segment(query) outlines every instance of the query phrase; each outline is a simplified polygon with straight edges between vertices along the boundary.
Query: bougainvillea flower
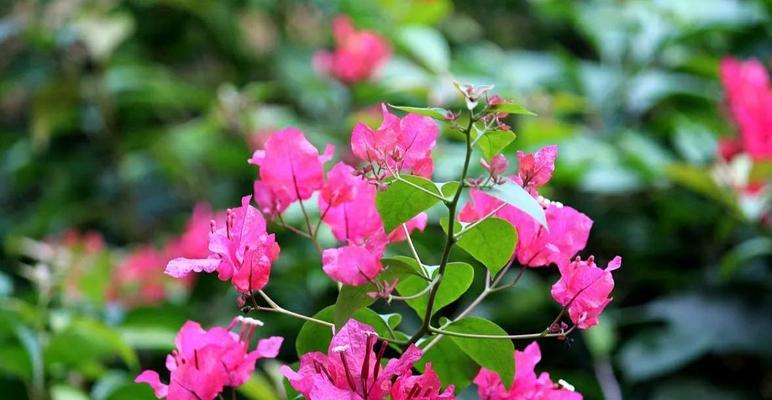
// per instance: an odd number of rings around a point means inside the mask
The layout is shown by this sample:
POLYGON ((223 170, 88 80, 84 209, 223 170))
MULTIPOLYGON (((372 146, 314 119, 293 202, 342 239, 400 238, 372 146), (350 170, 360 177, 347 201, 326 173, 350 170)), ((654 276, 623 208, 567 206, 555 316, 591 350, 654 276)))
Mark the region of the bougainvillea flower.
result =
MULTIPOLYGON (((337 248, 325 249, 323 253, 323 270, 335 281, 350 285, 360 285, 370 281, 381 271, 381 259, 387 243, 405 240, 406 236, 401 226, 386 235, 382 221, 375 202, 377 190, 375 186, 360 176, 354 175, 355 169, 339 161, 329 172, 325 185, 320 192, 319 207, 323 220, 331 229, 335 238, 347 244, 337 248)), ((427 222, 427 214, 421 213, 406 223, 409 233, 416 229, 423 230, 427 222)))
POLYGON ((499 176, 507 170, 509 163, 505 156, 501 154, 497 154, 491 158, 491 161, 489 162, 483 158, 480 160, 480 164, 493 176, 499 176))
POLYGON ((327 181, 320 192, 321 204, 325 205, 323 209, 327 207, 336 207, 356 199, 360 190, 368 191, 364 186, 370 186, 361 177, 355 176, 355 170, 351 167, 342 162, 338 162, 327 172, 327 181))
POLYGON ((374 130, 362 123, 357 123, 352 132, 351 143, 353 153, 361 160, 374 164, 374 168, 379 169, 388 174, 392 171, 403 170, 418 175, 430 178, 433 170, 433 162, 431 158, 431 151, 439 134, 439 128, 436 122, 430 117, 409 113, 405 117, 400 118, 389 112, 386 105, 382 104, 383 121, 378 129, 374 130))
POLYGON ((314 192, 322 187, 324 180, 323 163, 331 159, 334 151, 334 146, 327 145, 323 154, 320 155, 316 148, 306 139, 302 131, 295 128, 286 128, 272 134, 266 142, 263 150, 258 150, 254 152, 249 162, 260 167, 260 179, 270 189, 274 196, 277 210, 281 212, 294 201, 308 199, 314 192))
POLYGON ((551 179, 554 172, 558 149, 556 145, 550 145, 542 148, 533 154, 520 151, 517 154, 519 161, 517 176, 512 178, 518 183, 531 193, 534 194, 537 189, 547 183, 551 179))
POLYGON ((338 240, 354 243, 363 243, 375 234, 383 232, 383 224, 375 204, 375 199, 377 190, 375 186, 359 176, 353 176, 354 169, 343 163, 337 163, 328 175, 328 180, 319 197, 319 209, 323 216, 323 221, 331 228, 334 235, 338 240))
POLYGON ((515 357, 516 373, 511 387, 508 391, 502 383, 498 374, 483 367, 473 381, 478 387, 478 396, 480 400, 518 400, 522 399, 557 400, 580 400, 584 397, 579 393, 564 389, 552 382, 548 373, 543 372, 537 376, 534 368, 541 358, 541 354, 537 342, 532 342, 522 351, 515 351, 515 357))
POLYGON ((721 79, 727 93, 727 101, 732 118, 736 121, 741 135, 744 149, 754 160, 766 160, 772 158, 772 90, 770 86, 768 74, 763 64, 757 60, 749 60, 744 62, 728 57, 721 62, 720 71, 721 79))
MULTIPOLYGON (((515 256, 521 265, 535 267, 553 264, 564 264, 585 247, 593 221, 584 214, 572 208, 559 203, 547 202, 545 210, 545 214, 547 221, 547 229, 529 215, 512 206, 506 205, 495 212, 495 216, 509 221, 516 229, 518 233, 518 241, 515 251, 515 256)), ((493 198, 482 191, 474 189, 470 191, 471 201, 465 205, 459 214, 459 221, 470 223, 489 215, 503 204, 500 200, 493 198)))
POLYGON ((188 321, 182 327, 175 340, 176 350, 167 356, 166 366, 170 373, 169 384, 163 384, 157 371, 145 370, 134 381, 149 384, 154 391, 156 397, 172 400, 212 400, 226 387, 238 387, 247 381, 254 369, 257 360, 263 358, 274 358, 278 354, 283 338, 275 337, 259 340, 255 350, 249 351, 250 340, 260 322, 249 318, 237 317, 227 328, 217 327, 205 330, 196 322, 188 321), (239 325, 238 335, 230 330, 239 325))
POLYGON ((392 386, 390 392, 392 400, 451 400, 455 399, 454 390, 454 386, 450 385, 441 393, 441 384, 438 374, 431 368, 431 363, 427 363, 424 373, 420 375, 412 375, 410 371, 398 377, 392 386))
POLYGON ((411 344, 398 359, 389 359, 385 366, 381 363, 388 345, 384 342, 378 343, 378 336, 372 327, 351 319, 334 336, 329 346, 327 354, 319 352, 311 352, 301 356, 299 369, 295 371, 286 365, 281 368, 281 372, 295 389, 309 399, 334 400, 348 399, 381 400, 391 391, 392 378, 408 373, 416 361, 421 357, 422 351, 411 344))
POLYGON ((209 257, 200 259, 176 258, 168 263, 166 269, 167 274, 178 278, 183 277, 192 272, 218 272, 218 278, 222 280, 230 280, 239 292, 244 293, 262 289, 267 283, 269 278, 272 262, 278 257, 280 250, 273 234, 266 233, 266 223, 259 211, 250 205, 251 196, 243 196, 241 207, 227 210, 225 227, 216 228, 213 224, 209 237, 209 257))
POLYGON ((617 256, 608 263, 606 270, 595 266, 594 257, 590 256, 586 261, 578 257, 573 261, 563 266, 559 266, 561 277, 552 287, 551 292, 553 298, 562 305, 568 308, 569 316, 576 326, 582 329, 590 328, 598 323, 598 317, 608 303, 612 300, 609 296, 614 286, 614 282, 611 272, 621 267, 621 257, 617 256))
POLYGON ((314 53, 313 64, 318 71, 330 75, 344 82, 351 83, 368 79, 389 59, 391 52, 390 46, 386 39, 372 31, 366 30, 356 31, 348 16, 338 16, 333 20, 332 27, 337 48, 332 52, 324 50, 314 53))
POLYGON ((326 249, 323 252, 322 258, 323 270, 332 279, 341 283, 354 286, 358 286, 369 282, 377 276, 382 270, 380 259, 383 254, 383 249, 371 249, 362 245, 350 244, 342 247, 326 249))
POLYGON ((253 193, 255 201, 259 209, 267 218, 271 219, 283 211, 287 206, 288 204, 280 205, 277 198, 272 189, 263 182, 259 180, 255 180, 253 186, 253 193))

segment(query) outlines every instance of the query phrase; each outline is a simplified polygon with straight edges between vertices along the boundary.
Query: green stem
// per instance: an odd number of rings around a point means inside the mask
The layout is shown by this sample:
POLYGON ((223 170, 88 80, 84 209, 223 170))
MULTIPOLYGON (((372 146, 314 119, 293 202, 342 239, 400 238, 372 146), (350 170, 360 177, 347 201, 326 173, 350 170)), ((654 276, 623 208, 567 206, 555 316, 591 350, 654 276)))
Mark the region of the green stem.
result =
POLYGON ((448 226, 447 239, 445 243, 438 270, 437 282, 430 291, 426 310, 423 320, 422 325, 416 333, 410 338, 409 343, 414 344, 427 333, 430 333, 430 324, 433 313, 434 303, 439 289, 443 281, 444 275, 449 259, 450 252, 456 241, 454 234, 455 223, 457 207, 464 187, 464 182, 467 176, 472 153, 471 138, 471 130, 474 123, 474 114, 470 111, 468 124, 466 128, 463 132, 465 137, 466 151, 463 169, 459 181, 459 185, 451 201, 446 204, 448 208, 448 226))
POLYGON ((527 334, 509 335, 470 334, 470 333, 454 332, 432 327, 430 327, 430 331, 442 335, 476 339, 512 340, 519 340, 534 339, 548 337, 562 337, 567 335, 576 328, 573 326, 564 332, 554 333, 547 333, 543 332, 527 334))

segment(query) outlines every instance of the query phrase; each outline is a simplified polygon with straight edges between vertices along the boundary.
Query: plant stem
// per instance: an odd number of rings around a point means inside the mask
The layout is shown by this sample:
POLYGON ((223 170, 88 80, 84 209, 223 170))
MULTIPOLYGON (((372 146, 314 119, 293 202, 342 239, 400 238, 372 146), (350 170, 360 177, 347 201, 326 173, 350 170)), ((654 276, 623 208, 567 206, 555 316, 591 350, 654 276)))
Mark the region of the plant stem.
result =
POLYGON ((437 279, 433 279, 427 286, 427 287, 415 294, 407 296, 390 295, 388 299, 389 301, 394 300, 410 300, 422 297, 424 295, 431 290, 433 286, 437 285, 437 279))
POLYGON ((481 339, 508 340, 517 340, 534 339, 548 337, 562 337, 567 335, 575 329, 575 325, 564 332, 554 333, 545 333, 543 332, 527 334, 509 335, 470 334, 470 333, 454 332, 432 327, 430 327, 430 331, 436 333, 444 335, 466 338, 481 339))
POLYGON ((421 272, 428 281, 430 279, 418 254, 415 246, 413 242, 409 231, 408 230, 407 226, 404 222, 401 226, 406 237, 406 240, 408 244, 412 254, 416 261, 419 265, 421 272))
POLYGON ((448 208, 448 226, 447 239, 445 243, 438 270, 437 282, 430 291, 426 310, 423 320, 422 325, 416 333, 410 338, 409 343, 414 344, 427 333, 430 332, 430 324, 433 313, 433 308, 437 293, 442 283, 448 262, 451 249, 455 243, 454 231, 457 207, 463 190, 468 171, 472 153, 471 138, 471 130, 475 121, 473 111, 469 111, 469 123, 463 132, 465 137, 466 153, 462 172, 459 181, 459 185, 451 201, 446 204, 448 208))
MULTIPOLYGON (((489 271, 486 274, 486 280, 485 289, 458 315, 452 320, 443 325, 441 328, 445 327, 451 323, 457 321, 466 316, 477 306, 491 293, 500 290, 505 287, 499 287, 495 286, 501 281, 513 264, 514 260, 500 271, 496 278, 491 282, 489 271)), ((443 336, 443 334, 437 334, 422 350, 426 351, 437 343, 443 336)), ((526 267, 522 266, 520 271, 512 283, 505 286, 508 287, 512 287, 516 285, 524 274, 526 267)))

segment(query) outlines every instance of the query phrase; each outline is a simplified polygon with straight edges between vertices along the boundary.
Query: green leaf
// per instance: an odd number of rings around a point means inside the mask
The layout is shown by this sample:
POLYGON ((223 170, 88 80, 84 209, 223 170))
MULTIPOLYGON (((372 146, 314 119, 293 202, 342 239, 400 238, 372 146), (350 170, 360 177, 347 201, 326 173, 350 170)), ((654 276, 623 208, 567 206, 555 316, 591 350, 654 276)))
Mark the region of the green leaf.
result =
POLYGON ((395 278, 407 275, 414 275, 423 279, 422 268, 415 259, 404 256, 395 256, 381 259, 381 263, 387 268, 381 273, 381 278, 390 281, 395 278))
POLYGON ((372 284, 369 283, 364 285, 356 286, 343 285, 340 290, 335 305, 334 322, 337 329, 343 326, 357 310, 368 306, 374 302, 374 299, 369 296, 368 292, 376 291, 372 284))
MULTIPOLYGON (((296 341, 296 346, 297 354, 301 355, 309 352, 318 351, 326 353, 330 342, 332 338, 332 328, 311 321, 304 323, 298 335, 296 341)), ((387 337, 391 337, 392 330, 380 315, 367 308, 363 308, 355 312, 352 317, 358 321, 370 325, 380 336, 387 337)), ((323 309, 312 317, 327 322, 333 322, 335 311, 335 306, 331 305, 323 309)))
POLYGON ((490 108, 490 111, 507 113, 508 114, 517 114, 522 115, 537 116, 537 114, 527 109, 523 106, 518 104, 510 103, 501 103, 490 108))
MULTIPOLYGON (((447 264, 442 284, 438 290, 435 298, 433 310, 435 313, 456 300, 470 287, 474 276, 474 270, 471 265, 461 262, 451 262, 447 264)), ((429 282, 421 278, 414 276, 410 276, 400 281, 397 285, 397 290, 401 296, 411 296, 417 294, 423 290, 428 286, 429 282)), ((422 318, 425 314, 428 303, 428 291, 427 294, 416 299, 406 300, 406 303, 417 312, 418 316, 422 318)))
POLYGON ((397 39, 400 45, 406 49, 411 55, 429 69, 436 73, 446 72, 449 66, 450 60, 450 53, 448 45, 444 38, 437 30, 428 27, 414 26, 403 28, 398 34, 397 39))
POLYGON ((443 194, 445 198, 450 198, 455 194, 458 189, 459 185, 459 181, 450 181, 440 184, 442 194, 443 194))
POLYGON ((415 365, 418 370, 423 372, 427 362, 432 362, 432 367, 439 376, 444 386, 454 384, 457 392, 459 392, 468 386, 479 371, 479 365, 473 360, 456 345, 450 337, 446 336, 441 339, 433 346, 424 352, 422 359, 415 365))
POLYGON ((524 189, 519 185, 507 179, 506 182, 500 185, 496 185, 486 193, 509 204, 531 216, 537 221, 545 227, 547 227, 546 217, 543 209, 539 203, 524 189))
POLYGON ((410 113, 412 113, 430 117, 437 120, 444 121, 448 119, 447 117, 451 112, 443 108, 435 107, 420 107, 398 106, 389 104, 390 107, 399 110, 410 113))
POLYGON ((480 222, 462 234, 456 243, 473 257, 482 263, 490 272, 493 277, 508 263, 514 252, 518 239, 517 232, 511 223, 500 218, 490 217, 480 222))
MULTIPOLYGON (((469 338, 450 336, 456 345, 478 364, 497 373, 506 387, 510 386, 513 381, 515 369, 514 360, 514 346, 510 340, 469 338)), ((485 319, 476 317, 467 317, 449 324, 444 330, 454 332, 472 334, 501 335, 506 335, 505 331, 494 323, 485 319)))
POLYGON ((500 153, 504 148, 515 140, 516 136, 512 131, 505 131, 497 130, 495 131, 490 131, 485 133, 476 140, 479 147, 482 152, 485 159, 489 161, 496 155, 500 153))
POLYGON ((376 206, 383 221, 386 232, 390 232, 423 211, 436 204, 440 200, 437 196, 443 197, 441 193, 433 182, 421 177, 406 175, 402 175, 400 179, 393 179, 385 191, 378 192, 376 198, 376 206), (430 195, 426 191, 437 194, 436 196, 430 195), (419 189, 415 186, 425 189, 423 190, 419 189))

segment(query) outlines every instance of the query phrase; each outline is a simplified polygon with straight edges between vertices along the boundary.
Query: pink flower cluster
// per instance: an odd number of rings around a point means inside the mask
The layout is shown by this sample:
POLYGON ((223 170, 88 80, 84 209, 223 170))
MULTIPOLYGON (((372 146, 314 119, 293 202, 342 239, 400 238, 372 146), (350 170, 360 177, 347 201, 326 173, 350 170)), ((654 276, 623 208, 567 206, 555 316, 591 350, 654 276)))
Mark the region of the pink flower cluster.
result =
POLYGON ((362 123, 357 123, 353 130, 351 140, 351 147, 354 154, 361 160, 370 164, 374 174, 379 175, 392 175, 397 171, 406 171, 415 175, 431 178, 433 170, 433 162, 431 156, 431 151, 439 134, 439 128, 436 122, 428 117, 410 113, 403 118, 399 118, 389 112, 386 105, 382 103, 383 122, 379 128, 374 130, 362 123))
POLYGON ((729 110, 739 129, 741 142, 731 140, 722 142, 719 149, 723 158, 728 159, 738 152, 744 150, 755 160, 767 160, 772 158, 772 89, 766 69, 758 60, 749 60, 744 62, 728 57, 721 62, 720 71, 721 80, 725 88, 729 110))
POLYGON ((318 51, 313 58, 313 65, 318 71, 332 76, 344 82, 351 83, 369 79, 389 59, 391 52, 389 43, 381 36, 374 32, 366 30, 356 31, 349 17, 345 16, 338 16, 333 21, 332 26, 334 38, 337 46, 334 51, 318 51))
POLYGON ((281 371, 295 389, 308 399, 331 400, 341 399, 362 400, 381 400, 390 395, 392 400, 451 400, 455 398, 452 385, 441 391, 441 384, 437 375, 431 368, 431 364, 427 364, 423 375, 412 375, 412 367, 422 356, 421 350, 412 344, 398 358, 389 359, 382 365, 388 346, 383 340, 378 346, 378 336, 372 327, 352 319, 347 322, 333 338, 329 345, 327 354, 315 351, 301 356, 299 369, 295 371, 288 366, 283 366, 281 371))
MULTIPOLYGON (((249 162, 260 167, 260 178, 254 185, 256 201, 264 214, 274 217, 282 213, 293 202, 306 200, 318 192, 318 205, 322 221, 331 228, 333 235, 344 244, 339 247, 324 249, 322 256, 323 270, 335 281, 350 285, 361 285, 371 281, 382 271, 381 260, 387 244, 407 239, 402 227, 387 233, 375 204, 377 185, 364 177, 364 173, 340 161, 325 174, 323 164, 331 159, 334 149, 330 145, 321 156, 300 130, 289 128, 273 133, 266 142, 264 149, 255 152, 249 162)), ((431 177, 431 150, 438 134, 438 127, 431 118, 410 114, 401 119, 389 113, 384 106, 384 124, 375 132, 360 123, 352 134, 352 148, 355 154, 365 160, 377 162, 388 168, 417 170, 431 177)), ((425 229, 427 221, 426 214, 420 213, 405 224, 408 232, 425 229)), ((181 271, 188 271, 195 267, 201 270, 211 270, 211 265, 185 266, 180 265, 181 271)))
POLYGON ((229 280, 240 293, 250 293, 255 290, 261 290, 267 283, 270 275, 272 263, 277 259, 280 251, 273 234, 267 234, 266 223, 261 213, 250 205, 251 196, 243 196, 241 208, 227 209, 224 226, 217 227, 214 219, 211 223, 208 244, 208 256, 204 258, 192 258, 178 257, 168 262, 165 273, 176 278, 184 278, 192 272, 217 272, 220 280, 229 280))
POLYGON ((246 382, 253 371, 257 360, 263 358, 274 358, 278 353, 284 338, 276 337, 259 340, 255 350, 249 351, 251 339, 260 322, 249 318, 236 317, 227 328, 215 327, 205 331, 197 322, 191 321, 186 322, 177 335, 175 341, 176 350, 166 357, 166 367, 170 372, 169 384, 161 383, 159 374, 152 370, 145 370, 134 381, 149 384, 157 398, 166 398, 170 400, 211 400, 217 397, 225 387, 237 387, 246 382), (239 328, 237 333, 232 331, 235 327, 239 328))
POLYGON ((518 400, 522 399, 557 400, 580 400, 584 397, 579 393, 561 388, 552 381, 548 373, 544 372, 537 376, 534 368, 541 359, 540 348, 536 342, 532 342, 522 351, 515 351, 515 357, 516 373, 510 389, 506 389, 500 379, 499 375, 483 367, 473 381, 478 387, 478 395, 480 400, 518 400))
MULTIPOLYGON (((556 285, 565 289, 560 291, 553 290, 553 298, 564 306, 568 307, 572 320, 579 328, 588 328, 597 323, 597 316, 610 300, 608 296, 614 283, 610 271, 619 268, 621 261, 608 271, 603 280, 596 279, 597 271, 602 271, 592 264, 592 268, 576 268, 577 261, 571 262, 572 258, 586 246, 593 221, 584 214, 568 206, 545 199, 538 194, 538 189, 550 181, 554 172, 557 155, 557 146, 552 145, 542 148, 532 155, 518 151, 519 164, 517 174, 507 178, 523 187, 543 205, 548 227, 543 226, 526 213, 497 199, 492 197, 481 190, 471 189, 471 199, 459 214, 459 221, 470 223, 492 215, 508 221, 517 229, 518 241, 513 257, 523 266, 538 267, 556 264, 561 272, 561 279, 556 285), (566 282, 586 282, 588 287, 579 287, 575 284, 567 285, 566 282), (572 293, 566 298, 565 293, 572 293)), ((494 175, 501 174, 506 168, 506 163, 497 160, 498 166, 494 175)))

